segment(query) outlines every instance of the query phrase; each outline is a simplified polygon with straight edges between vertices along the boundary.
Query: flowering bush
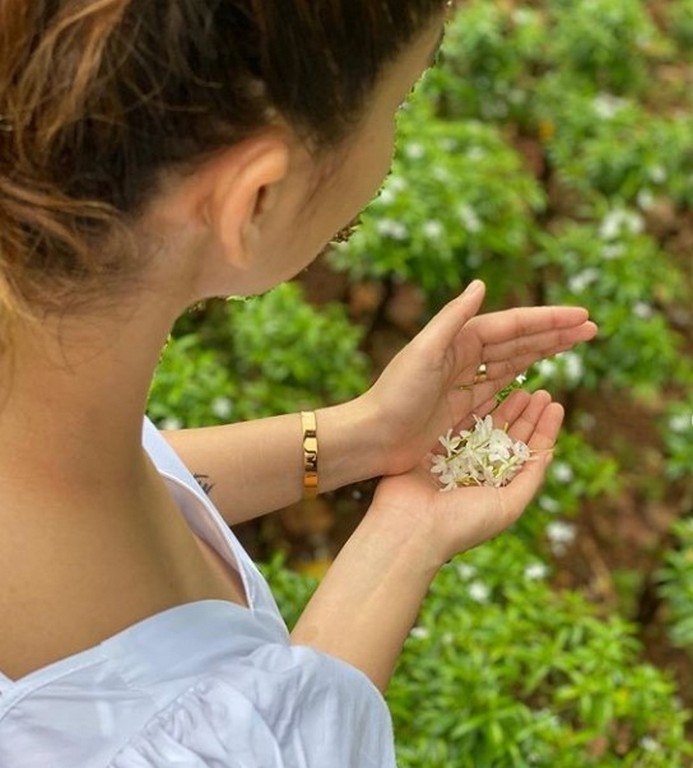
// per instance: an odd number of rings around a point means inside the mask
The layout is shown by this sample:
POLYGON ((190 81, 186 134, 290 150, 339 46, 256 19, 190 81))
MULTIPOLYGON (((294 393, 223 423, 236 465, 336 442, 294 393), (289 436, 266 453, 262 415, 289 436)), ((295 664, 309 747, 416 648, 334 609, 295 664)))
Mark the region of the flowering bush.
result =
POLYGON ((509 147, 496 129, 474 122, 451 122, 435 118, 428 102, 416 97, 399 118, 399 149, 390 175, 381 192, 362 217, 362 223, 349 241, 335 249, 330 262, 355 279, 390 279, 413 282, 424 290, 431 308, 438 307, 474 277, 487 278, 490 302, 508 292, 529 265, 527 258, 533 238, 535 213, 543 209, 544 199, 537 183, 524 169, 519 155, 509 147), (516 265, 510 273, 498 269, 498 263, 504 260, 516 265))
POLYGON ((641 93, 649 84, 648 61, 666 53, 666 45, 644 3, 638 0, 550 0, 546 4, 551 20, 551 33, 548 39, 548 57, 551 62, 573 72, 603 90, 619 94, 629 92, 641 93))
POLYGON ((400 743, 399 763, 402 768, 475 768, 479 766, 565 768, 632 766, 671 768, 689 765, 692 751, 683 731, 686 715, 677 702, 673 686, 664 674, 639 659, 641 651, 632 626, 617 617, 603 618, 576 593, 555 593, 548 580, 549 569, 517 540, 507 536, 453 561, 439 575, 407 645, 388 694, 400 743))
POLYGON ((190 318, 182 318, 180 326, 184 331, 170 340, 161 361, 151 390, 148 409, 150 417, 159 425, 189 427, 238 421, 341 401, 365 391, 370 379, 368 361, 359 348, 362 331, 349 322, 343 307, 335 304, 318 310, 306 302, 298 285, 289 283, 281 286, 261 297, 224 304, 211 328, 212 339, 206 339, 204 330, 189 330, 190 318))
MULTIPOLYGON (((498 768, 578 768, 620 766, 644 768, 684 768, 693 752, 683 733, 686 714, 677 701, 671 681, 654 667, 640 661, 641 650, 631 625, 616 617, 602 618, 588 602, 575 593, 555 593, 550 586, 551 568, 519 540, 508 535, 452 561, 440 572, 408 641, 387 694, 395 725, 399 766, 403 768, 478 768, 483 765, 498 768)), ((290 627, 317 583, 313 580, 287 572, 279 558, 264 568, 290 627)))
POLYGON ((675 645, 685 648, 693 656, 693 556, 693 520, 686 519, 677 522, 673 527, 672 532, 675 538, 675 546, 666 552, 663 565, 658 574, 659 580, 658 590, 661 597, 666 601, 667 619, 675 645))
POLYGON ((463 4, 447 32, 444 50, 444 66, 430 73, 422 87, 422 93, 427 99, 439 104, 447 118, 505 122, 512 121, 524 126, 530 110, 535 80, 534 71, 544 66, 548 35, 548 20, 545 13, 528 5, 520 8, 487 0, 473 0, 463 4))
POLYGON ((673 480, 677 480, 690 477, 693 464, 693 371, 687 378, 688 386, 682 399, 674 399, 668 404, 664 415, 660 422, 660 429, 664 440, 667 476, 673 480))
POLYGON ((579 193, 587 200, 598 200, 606 196, 646 210, 660 197, 669 198, 679 204, 688 204, 693 198, 693 156, 691 152, 690 120, 688 114, 652 115, 639 100, 592 88, 561 69, 548 75, 537 85, 534 108, 537 124, 544 127, 542 136, 548 159, 564 184, 579 193))
POLYGON ((641 394, 650 394, 665 383, 673 380, 680 361, 682 339, 659 308, 664 305, 671 306, 685 301, 686 282, 681 273, 652 238, 643 233, 644 219, 638 212, 617 205, 606 211, 598 221, 582 224, 571 223, 562 227, 562 231, 541 236, 541 248, 532 257, 533 264, 544 271, 546 298, 550 303, 577 303, 588 307, 600 330, 598 341, 570 354, 581 358, 580 385, 594 389, 608 380, 611 387, 623 387, 641 394))

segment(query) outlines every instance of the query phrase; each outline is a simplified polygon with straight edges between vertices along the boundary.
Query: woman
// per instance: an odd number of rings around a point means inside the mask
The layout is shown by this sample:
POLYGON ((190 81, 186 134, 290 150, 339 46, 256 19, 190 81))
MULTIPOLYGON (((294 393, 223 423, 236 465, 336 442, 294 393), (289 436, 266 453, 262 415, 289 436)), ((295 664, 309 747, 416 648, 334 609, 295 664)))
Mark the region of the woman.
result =
POLYGON ((440 312, 362 397, 341 406, 208 430, 159 434, 143 417, 150 380, 172 324, 185 307, 211 296, 258 294, 301 271, 377 191, 392 157, 394 114, 436 52, 447 8, 442 0, 293 0, 284 3, 253 0, 56 0, 50 3, 3 0, 0 7, 0 313, 2 324, 0 435, 0 617, 0 766, 32 766, 393 766, 391 725, 381 693, 433 576, 450 557, 498 533, 517 518, 541 483, 563 414, 547 393, 515 393, 493 415, 537 454, 506 488, 466 488, 440 494, 430 474, 430 452, 440 434, 492 409, 495 394, 533 361, 593 337, 595 328, 580 308, 539 308, 476 316, 484 295, 479 281, 440 312), (338 557, 290 637, 265 584, 225 524, 246 520, 294 502, 303 494, 383 475, 370 510, 338 557), (197 487, 192 473, 206 474, 213 484, 210 500, 197 487))

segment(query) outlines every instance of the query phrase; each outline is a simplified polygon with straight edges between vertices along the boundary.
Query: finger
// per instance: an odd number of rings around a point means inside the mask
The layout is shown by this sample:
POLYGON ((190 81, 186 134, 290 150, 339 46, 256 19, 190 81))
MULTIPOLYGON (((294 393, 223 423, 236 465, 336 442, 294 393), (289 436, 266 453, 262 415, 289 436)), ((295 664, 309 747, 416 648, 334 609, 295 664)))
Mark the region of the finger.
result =
POLYGON ((493 344, 485 344, 483 354, 484 360, 487 365, 487 376, 491 377, 499 371, 503 371, 503 366, 494 366, 494 362, 504 364, 511 362, 514 369, 524 366, 526 368, 538 359, 564 351, 579 343, 591 340, 597 333, 597 327, 591 320, 579 325, 568 328, 549 330, 518 338, 507 340, 493 344))
POLYGON ((532 434, 526 441, 531 450, 536 452, 543 451, 550 451, 554 448, 564 417, 564 410, 561 404, 552 401, 544 410, 539 418, 532 434))
MULTIPOLYGON (((543 390, 539 390, 531 395, 524 408, 513 420, 507 419, 507 425, 508 434, 515 440, 520 440, 528 444, 533 435, 538 424, 545 410, 551 402, 551 397, 549 393, 543 390)), ((500 413, 497 418, 501 418, 500 413)))
POLYGON ((461 295, 444 306, 425 327, 414 340, 437 349, 449 346, 464 327, 476 314, 480 308, 485 295, 485 284, 480 280, 474 280, 461 295))
POLYGON ((550 403, 543 411, 528 443, 534 454, 533 459, 525 463, 516 477, 506 486, 500 489, 504 508, 509 509, 522 509, 527 506, 537 493, 545 478, 546 472, 552 460, 552 451, 562 423, 564 412, 562 406, 557 403, 550 403))
POLYGON ((470 322, 470 329, 476 333, 485 346, 500 343, 520 337, 529 336, 549 330, 557 330, 571 328, 582 325, 588 321, 589 313, 585 308, 570 306, 540 306, 515 308, 481 315, 470 322))
POLYGON ((508 485, 498 489, 503 509, 507 510, 506 515, 512 520, 512 516, 519 517, 520 512, 524 510, 536 495, 545 479, 547 469, 551 462, 551 454, 547 452, 537 456, 532 460, 525 463, 521 470, 508 485))
POLYGON ((483 418, 489 413, 496 411, 500 413, 497 420, 494 412, 494 421, 501 427, 516 420, 524 410, 531 398, 531 394, 524 390, 516 390, 507 397, 499 407, 494 391, 491 396, 480 403, 476 403, 470 412, 468 400, 464 409, 460 409, 460 415, 456 419, 453 431, 468 429, 474 425, 475 421, 474 417, 483 418))

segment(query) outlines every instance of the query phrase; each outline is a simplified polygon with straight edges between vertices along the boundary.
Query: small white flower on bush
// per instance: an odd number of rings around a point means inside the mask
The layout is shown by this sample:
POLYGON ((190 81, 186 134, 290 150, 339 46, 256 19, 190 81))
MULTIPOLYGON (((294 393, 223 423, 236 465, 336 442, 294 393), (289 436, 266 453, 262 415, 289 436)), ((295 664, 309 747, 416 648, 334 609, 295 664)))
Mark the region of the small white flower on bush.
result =
POLYGON ((655 165, 649 169, 649 176, 652 181, 657 184, 663 184, 667 179, 668 175, 667 171, 665 167, 660 165, 655 165))
POLYGON ((393 174, 388 177, 386 184, 387 188, 394 193, 403 192, 408 186, 408 182, 405 177, 393 174))
POLYGON ((601 251, 602 258, 605 260, 614 260, 622 257, 627 253, 623 243, 609 243, 604 245, 601 251))
POLYGON ((575 293, 581 293, 588 287, 593 284, 598 282, 601 276, 601 271, 595 268, 588 268, 574 275, 569 279, 568 284, 570 290, 575 293))
POLYGON ((432 461, 431 472, 438 475, 443 490, 448 491, 461 486, 487 486, 500 487, 508 484, 530 457, 530 450, 524 442, 513 440, 504 429, 494 428, 491 415, 487 415, 484 419, 475 418, 476 424, 472 430, 463 430, 456 434, 450 430, 438 439, 446 452, 435 456, 432 461))
POLYGON ((636 235, 642 232, 644 228, 644 221, 641 215, 633 211, 629 211, 624 209, 614 209, 605 216, 601 223, 599 232, 600 236, 603 240, 614 240, 620 237, 624 234, 632 234, 636 235))
POLYGON ((379 191, 373 203, 373 211, 378 210, 382 208, 387 209, 393 203, 400 193, 406 190, 408 185, 405 179, 399 175, 392 174, 387 179, 379 191))
POLYGON ((480 218, 476 211, 469 204, 462 204, 459 208, 459 217, 466 231, 473 234, 479 232, 482 228, 482 223, 480 218))
POLYGON ((651 190, 645 188, 640 190, 637 194, 636 198, 636 202, 639 208, 643 210, 647 210, 651 209, 654 205, 655 199, 654 195, 651 190))
POLYGON ((561 510, 561 506, 560 502, 547 494, 544 494, 539 497, 538 502, 539 507, 543 510, 551 514, 557 514, 561 510))
POLYGON ((468 580, 475 576, 477 572, 476 567, 467 563, 459 563, 457 566, 457 571, 460 578, 464 580, 468 580))
POLYGON ((491 593, 490 587, 481 581, 475 581, 470 583, 468 589, 468 593, 471 599, 478 603, 485 603, 489 600, 491 593))
POLYGON ((183 422, 177 417, 170 416, 163 419, 159 425, 160 429, 165 430, 177 430, 183 428, 183 422))
POLYGON ((545 381, 551 381, 557 379, 571 386, 579 385, 582 381, 584 373, 584 366, 582 358, 578 353, 572 351, 557 354, 552 359, 544 359, 535 364, 535 369, 539 376, 545 381))
POLYGON ((565 352, 560 354, 561 361, 563 362, 566 378, 569 383, 575 385, 579 384, 583 378, 584 368, 582 359, 580 355, 571 351, 569 352, 565 352))
POLYGON ((550 471, 556 481, 562 484, 570 484, 574 478, 574 472, 572 467, 567 462, 561 461, 557 461, 553 463, 550 471))
POLYGON ((466 154, 467 158, 473 161, 480 161, 485 159, 487 155, 487 151, 483 147, 479 146, 473 146, 469 148, 466 154))
POLYGON ((437 166, 432 169, 432 173, 433 179, 441 184, 450 184, 453 178, 448 168, 444 166, 437 166))
POLYGON ((559 556, 565 553, 569 545, 575 540, 576 534, 576 529, 574 525, 563 521, 556 521, 551 523, 547 526, 546 533, 549 540, 552 551, 559 556))
POLYGON ((233 408, 233 402, 227 397, 220 396, 214 399, 211 404, 211 410, 214 415, 220 419, 226 419, 231 415, 233 408))
POLYGON ((527 25, 533 21, 535 17, 535 13, 528 9, 514 9, 511 15, 512 20, 519 26, 527 25))
POLYGON ((593 108, 596 116, 604 120, 612 120, 626 104, 625 100, 606 93, 600 93, 593 99, 593 108))
POLYGON ((374 205, 374 209, 377 206, 386 207, 390 206, 394 201, 397 195, 397 191, 388 186, 384 186, 379 193, 378 197, 374 205))
POLYGON ((637 301, 633 306, 633 314, 640 319, 644 320, 649 319, 654 315, 654 311, 651 305, 643 301, 637 301))
POLYGON ((669 427, 673 432, 682 433, 693 427, 693 414, 678 414, 669 418, 669 427))
POLYGON ((640 746, 645 752, 654 753, 661 751, 662 748, 660 743, 652 737, 648 736, 643 736, 640 741, 640 746))
POLYGON ((422 158, 424 156, 425 152, 424 146, 419 143, 413 142, 406 145, 404 149, 405 155, 410 159, 414 160, 422 158))
POLYGON ((418 626, 414 626, 409 633, 412 638, 419 639, 423 640, 429 638, 430 632, 427 628, 418 626))
POLYGON ((444 233, 444 227, 440 221, 434 219, 432 220, 428 220, 423 224, 422 229, 425 236, 430 239, 435 240, 439 239, 444 233))
POLYGON ((538 562, 530 564, 525 568, 524 575, 527 580, 534 581, 545 579, 548 574, 548 568, 544 563, 538 562))
POLYGON ((406 239, 408 235, 408 230, 406 226, 400 222, 392 219, 385 218, 377 222, 376 229, 379 235, 401 241, 406 239))
POLYGON ((558 366, 555 359, 550 359, 546 358, 539 361, 536 365, 536 369, 541 377, 546 380, 551 380, 558 374, 558 366))

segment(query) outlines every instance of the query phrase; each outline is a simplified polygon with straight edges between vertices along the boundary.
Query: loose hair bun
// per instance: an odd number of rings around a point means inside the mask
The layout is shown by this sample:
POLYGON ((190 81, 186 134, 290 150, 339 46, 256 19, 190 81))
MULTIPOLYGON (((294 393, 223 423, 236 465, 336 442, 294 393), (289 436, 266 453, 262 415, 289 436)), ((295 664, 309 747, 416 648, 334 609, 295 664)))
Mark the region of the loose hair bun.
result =
POLYGON ((83 0, 0 0, 0 263, 0 313, 29 313, 63 307, 69 295, 102 291, 131 275, 139 257, 123 246, 121 235, 155 190, 163 170, 192 165, 217 150, 249 135, 279 115, 317 149, 336 145, 352 129, 381 70, 446 5, 443 0, 83 0))

